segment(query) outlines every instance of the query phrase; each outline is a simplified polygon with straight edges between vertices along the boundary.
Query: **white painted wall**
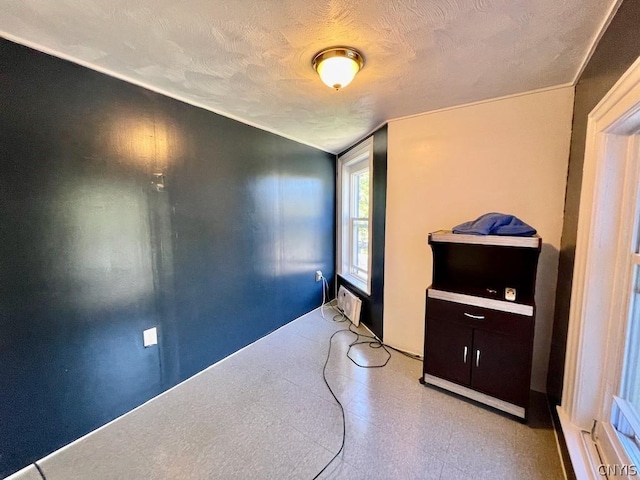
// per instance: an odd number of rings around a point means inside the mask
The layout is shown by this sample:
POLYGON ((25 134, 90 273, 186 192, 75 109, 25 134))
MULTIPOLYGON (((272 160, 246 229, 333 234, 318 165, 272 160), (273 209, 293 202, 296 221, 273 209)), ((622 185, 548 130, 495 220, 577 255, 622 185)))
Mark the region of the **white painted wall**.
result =
POLYGON ((538 269, 536 297, 537 312, 532 379, 533 390, 545 391, 548 359, 552 330, 559 248, 561 237, 572 119, 574 88, 565 87, 391 121, 389 126, 385 264, 384 317, 384 338, 387 343, 410 352, 423 353, 425 290, 430 284, 432 276, 432 254, 427 242, 427 233, 440 229, 447 229, 488 212, 501 212, 515 215, 536 228, 544 241, 538 269))

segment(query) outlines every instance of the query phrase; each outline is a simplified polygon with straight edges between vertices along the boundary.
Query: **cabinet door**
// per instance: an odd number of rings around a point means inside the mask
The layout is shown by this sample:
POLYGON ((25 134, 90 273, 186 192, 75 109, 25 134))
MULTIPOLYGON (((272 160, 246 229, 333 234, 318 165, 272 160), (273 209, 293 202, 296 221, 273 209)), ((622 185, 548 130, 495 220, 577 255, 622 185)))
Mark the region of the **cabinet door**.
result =
POLYGON ((531 346, 526 342, 518 341, 510 336, 476 329, 473 333, 473 350, 471 354, 471 387, 490 395, 520 406, 527 406, 529 391, 531 346))
POLYGON ((469 385, 472 348, 472 329, 466 326, 444 320, 427 317, 425 360, 424 365, 426 373, 465 385, 469 385))

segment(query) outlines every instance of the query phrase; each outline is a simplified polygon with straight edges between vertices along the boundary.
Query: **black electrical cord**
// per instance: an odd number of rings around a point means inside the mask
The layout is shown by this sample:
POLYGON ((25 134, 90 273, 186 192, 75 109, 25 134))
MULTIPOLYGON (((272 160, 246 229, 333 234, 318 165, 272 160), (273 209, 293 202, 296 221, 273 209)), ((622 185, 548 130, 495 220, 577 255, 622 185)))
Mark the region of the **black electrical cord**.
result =
MULTIPOLYGON (((369 345, 373 348, 379 348, 382 346, 395 351, 407 357, 415 360, 422 361, 423 357, 420 355, 410 353, 397 348, 392 346, 388 344, 382 343, 377 337, 365 336, 376 341, 370 343, 374 343, 377 345, 369 345)), ((327 306, 332 309, 338 312, 332 317, 332 321, 336 323, 342 323, 347 321, 348 319, 343 311, 335 305, 331 305, 330 302, 322 303, 321 308, 327 306)), ((352 329, 352 333, 362 336, 356 332, 355 333, 352 329)), ((367 366, 362 368, 368 368, 367 366)))
POLYGON ((347 330, 356 335, 356 339, 349 345, 346 354, 350 361, 361 368, 382 368, 387 365, 391 357, 391 353, 387 349, 383 343, 373 336, 367 335, 363 335, 351 329, 352 323, 347 330), (364 365, 359 363, 351 357, 350 352, 353 347, 357 345, 364 345, 368 345, 371 349, 382 349, 386 352, 387 356, 386 360, 381 365, 364 365), (368 340, 360 340, 363 338, 368 340))
POLYGON ((347 329, 343 329, 337 331, 332 334, 329 340, 329 346, 323 369, 323 380, 328 389, 341 410, 342 420, 342 439, 340 448, 336 454, 331 458, 317 475, 312 478, 316 480, 329 466, 340 454, 343 451, 346 437, 346 424, 344 408, 329 384, 326 378, 326 368, 330 357, 333 339, 338 333, 351 331, 347 329))
POLYGON ((344 313, 340 312, 336 314, 332 317, 332 321, 336 323, 342 323, 348 320, 344 313))
MULTIPOLYGON (((361 368, 382 368, 386 366, 391 358, 391 354, 387 348, 388 346, 379 341, 375 336, 361 334, 352 329, 352 324, 349 324, 349 328, 336 331, 331 336, 329 340, 329 347, 323 368, 323 380, 328 389, 341 410, 342 422, 342 436, 341 445, 337 453, 329 460, 318 474, 312 480, 316 480, 340 454, 344 448, 346 437, 346 424, 344 408, 329 384, 326 377, 326 369, 330 358, 333 338, 339 333, 344 332, 349 332, 356 335, 356 339, 349 344, 346 355, 352 363, 361 368), (350 352, 353 347, 359 345, 367 345, 373 349, 383 349, 387 354, 387 358, 382 364, 368 365, 364 365, 359 363, 351 357, 350 352)), ((333 317, 333 322, 343 322, 347 319, 342 311, 333 317), (341 320, 335 320, 340 316, 341 320)), ((398 350, 392 347, 388 347, 411 358, 418 359, 416 356, 398 350)))
POLYGON ((387 344, 384 344, 384 346, 397 352, 407 357, 415 360, 422 361, 423 357, 420 355, 412 354, 396 348, 391 346, 387 344))
POLYGON ((47 479, 43 471, 39 465, 38 466, 37 462, 34 462, 33 464, 38 471, 42 479, 43 480, 47 480, 47 479))
MULTIPOLYGON (((337 453, 329 460, 318 474, 312 480, 316 480, 340 454, 344 448, 346 437, 346 424, 344 408, 329 384, 326 377, 326 369, 330 358, 333 338, 339 333, 344 332, 349 332, 356 335, 356 339, 349 344, 346 355, 352 363, 361 368, 382 368, 386 366, 391 358, 391 354, 388 348, 393 350, 403 355, 415 360, 422 360, 421 356, 408 353, 391 346, 383 343, 375 336, 361 334, 356 331, 352 330, 352 324, 349 324, 349 328, 336 331, 331 336, 329 340, 329 346, 322 373, 324 382, 340 409, 342 418, 342 436, 341 445, 337 453), (350 353, 352 348, 358 345, 367 345, 373 349, 382 349, 386 352, 387 356, 386 360, 381 364, 377 365, 364 365, 359 363, 351 357, 350 353)), ((347 321, 348 319, 343 311, 328 301, 328 284, 325 278, 321 277, 323 284, 323 297, 321 307, 320 306, 322 317, 325 320, 324 309, 326 305, 339 313, 332 316, 332 322, 337 323, 342 323, 347 321)))

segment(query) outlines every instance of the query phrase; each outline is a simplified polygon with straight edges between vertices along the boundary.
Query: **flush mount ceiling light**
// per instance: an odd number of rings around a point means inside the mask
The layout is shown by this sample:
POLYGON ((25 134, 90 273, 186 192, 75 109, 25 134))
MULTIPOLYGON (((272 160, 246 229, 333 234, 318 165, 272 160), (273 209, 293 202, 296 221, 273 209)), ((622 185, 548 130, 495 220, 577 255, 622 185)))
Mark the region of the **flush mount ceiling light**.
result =
POLYGON ((354 49, 349 47, 334 47, 322 51, 315 55, 312 64, 323 82, 328 86, 337 90, 346 86, 352 81, 355 76, 364 66, 364 60, 362 55, 354 49))

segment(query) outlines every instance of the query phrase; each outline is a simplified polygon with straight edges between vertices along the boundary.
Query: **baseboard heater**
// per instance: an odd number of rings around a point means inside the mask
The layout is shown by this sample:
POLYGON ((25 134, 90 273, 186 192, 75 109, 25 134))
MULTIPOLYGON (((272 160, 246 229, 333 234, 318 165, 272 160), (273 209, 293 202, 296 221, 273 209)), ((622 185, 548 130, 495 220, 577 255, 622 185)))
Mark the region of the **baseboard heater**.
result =
POLYGON ((337 304, 337 308, 356 326, 358 326, 360 322, 361 306, 362 303, 360 299, 346 288, 344 286, 340 286, 338 293, 337 304))

